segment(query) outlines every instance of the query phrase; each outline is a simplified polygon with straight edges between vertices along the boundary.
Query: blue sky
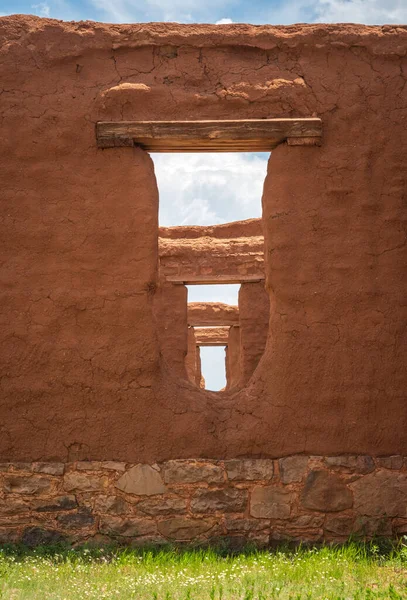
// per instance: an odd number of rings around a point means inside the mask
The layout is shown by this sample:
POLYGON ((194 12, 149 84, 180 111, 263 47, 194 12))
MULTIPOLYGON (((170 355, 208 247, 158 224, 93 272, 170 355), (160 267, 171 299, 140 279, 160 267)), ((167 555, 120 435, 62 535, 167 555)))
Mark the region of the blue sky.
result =
MULTIPOLYGON (((369 24, 407 23, 407 0, 46 0, 42 1, 10 0, 0 0, 0 15, 22 13, 66 20, 91 20, 117 23, 124 22, 175 21, 183 23, 203 22, 221 25, 234 22, 284 24, 303 22, 353 22, 369 24)), ((203 154, 153 155, 160 194, 160 224, 165 225, 198 224, 212 224, 261 216, 261 197, 268 156, 263 154, 227 154, 219 155, 203 154)), ((203 369, 208 389, 219 389, 224 386, 224 352, 222 348, 204 350, 203 369)), ((189 291, 189 301, 220 301, 237 305, 238 286, 190 286, 189 291)))
POLYGON ((220 21, 247 22, 255 24, 269 23, 274 24, 287 24, 299 22, 356 22, 370 24, 395 23, 407 23, 407 0, 186 0, 46 0, 42 1, 10 0, 0 0, 0 14, 26 13, 66 20, 92 20, 112 22, 176 21, 185 23, 198 22, 216 23, 220 21))

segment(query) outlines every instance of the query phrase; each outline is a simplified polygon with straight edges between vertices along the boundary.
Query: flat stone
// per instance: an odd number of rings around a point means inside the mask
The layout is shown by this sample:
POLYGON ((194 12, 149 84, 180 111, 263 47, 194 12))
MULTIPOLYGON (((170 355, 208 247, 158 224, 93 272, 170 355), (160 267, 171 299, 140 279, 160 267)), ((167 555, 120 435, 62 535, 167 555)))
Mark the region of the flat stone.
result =
POLYGON ((375 468, 375 464, 373 458, 367 455, 345 455, 343 456, 334 456, 325 458, 325 462, 330 468, 339 470, 343 472, 365 474, 372 472, 375 468))
POLYGON ((128 537, 147 536, 156 534, 157 531, 155 522, 151 520, 132 518, 122 518, 117 516, 103 515, 100 519, 100 524, 99 526, 100 532, 110 535, 128 537))
POLYGON ((268 481, 272 478, 274 469, 273 460, 269 459, 235 459, 231 460, 225 461, 225 467, 229 480, 246 481, 244 480, 253 481, 259 481, 264 480, 268 481))
POLYGON ((130 506, 125 500, 117 496, 112 495, 108 496, 100 496, 96 499, 95 504, 95 510, 97 513, 120 514, 125 514, 129 512, 130 506))
POLYGON ((58 515, 56 521, 57 519, 58 524, 65 528, 70 529, 78 529, 90 527, 94 524, 95 520, 91 512, 88 508, 82 508, 75 512, 67 513, 58 515))
POLYGON ((289 521, 294 527, 303 528, 319 528, 323 526, 324 520, 324 516, 320 515, 301 515, 289 521))
POLYGON ((348 536, 357 530, 357 526, 355 524, 355 518, 352 516, 340 515, 329 515, 326 519, 324 527, 324 530, 337 535, 344 536, 348 536))
POLYGON ((0 527, 0 544, 12 543, 16 543, 19 539, 20 529, 16 527, 0 527))
POLYGON ((292 456, 286 457, 279 460, 279 465, 281 481, 285 484, 300 482, 303 480, 307 472, 308 462, 308 457, 301 455, 296 455, 292 456))
POLYGON ((358 516, 356 522, 358 528, 357 531, 359 533, 363 536, 368 538, 375 537, 392 537, 394 533, 393 530, 391 518, 381 516, 377 518, 369 516, 358 516))
POLYGON ((402 469, 403 465, 403 457, 399 455, 391 455, 393 456, 382 457, 376 458, 378 466, 382 467, 387 469, 398 470, 402 469))
POLYGON ((276 486, 256 486, 253 490, 251 495, 250 510, 251 516, 259 518, 286 519, 290 517, 292 503, 294 498, 294 494, 286 490, 276 486))
POLYGON ((39 473, 43 473, 56 476, 63 475, 65 467, 64 463, 52 462, 38 462, 33 464, 33 471, 39 473))
POLYGON ((176 517, 158 522, 158 531, 165 537, 173 541, 189 541, 209 531, 214 526, 214 521, 206 519, 192 519, 185 517, 176 517))
POLYGON ((256 531, 260 531, 266 529, 270 526, 270 521, 265 519, 260 520, 256 519, 244 518, 239 518, 226 516, 225 521, 225 526, 228 532, 244 532, 246 533, 256 531))
POLYGON ((375 516, 379 516, 384 515, 394 517, 407 517, 407 474, 386 470, 381 470, 361 478, 354 482, 350 486, 354 496, 354 506, 356 511, 362 515, 375 516))
POLYGON ((244 512, 247 505, 248 494, 246 490, 232 489, 211 490, 205 489, 200 489, 195 493, 191 501, 191 511, 197 513, 211 513, 215 511, 226 512, 244 512))
POLYGON ((34 547, 42 545, 51 545, 63 542, 66 540, 65 536, 59 532, 54 530, 45 529, 38 527, 30 527, 25 529, 21 538, 21 542, 25 545, 29 547, 34 547))
MULTIPOLYGON (((262 532, 249 532, 248 537, 248 539, 250 543, 255 545, 256 547, 263 548, 268 546, 270 541, 270 534, 267 530, 262 532)), ((246 544, 244 545, 247 545, 247 541, 246 544)))
POLYGON ((105 461, 101 463, 101 468, 103 469, 116 471, 120 472, 124 472, 126 469, 126 463, 122 462, 110 461, 105 461))
POLYGON ((76 499, 74 495, 67 495, 63 496, 54 497, 49 499, 36 499, 30 502, 32 510, 39 512, 48 512, 61 511, 72 510, 77 508, 77 504, 76 499))
POLYGON ((32 463, 30 462, 10 462, 9 465, 10 469, 16 471, 32 472, 32 463))
POLYGON ((207 462, 204 463, 190 460, 171 460, 164 463, 163 467, 164 481, 169 484, 180 483, 197 483, 201 482, 208 483, 222 483, 224 480, 223 472, 221 467, 215 464, 207 462))
POLYGON ((168 545, 168 541, 162 536, 158 534, 153 535, 143 536, 134 538, 129 541, 129 547, 134 548, 142 548, 151 547, 164 546, 168 545))
POLYGON ((137 505, 137 510, 145 513, 150 515, 171 514, 181 514, 186 512, 186 500, 179 498, 152 498, 139 502, 137 505))
POLYGON ((29 511, 29 505, 23 499, 12 497, 5 499, 0 499, 0 516, 8 516, 17 515, 29 511))
POLYGON ((90 475, 85 473, 71 472, 64 475, 64 489, 69 492, 75 490, 83 492, 92 491, 101 491, 106 488, 109 482, 106 476, 102 476, 90 475))
POLYGON ((76 470, 81 471, 96 471, 101 469, 101 464, 103 464, 99 461, 78 461, 76 464, 76 470))
POLYGON ((24 514, 0 516, 0 526, 8 526, 33 525, 33 520, 28 511, 24 514))
POLYGON ((115 484, 117 488, 129 494, 142 495, 150 496, 151 495, 164 494, 167 490, 165 485, 159 472, 147 464, 138 464, 125 472, 115 484))
POLYGON ((3 486, 5 491, 11 493, 16 493, 28 495, 47 493, 50 491, 52 485, 52 481, 46 478, 33 475, 34 476, 25 476, 11 475, 5 475, 3 486))
POLYGON ((394 528, 397 535, 406 535, 407 533, 407 518, 405 519, 395 519, 394 524, 394 528))
POLYGON ((303 506, 308 509, 324 512, 337 512, 352 507, 353 502, 352 493, 339 476, 320 470, 312 470, 306 478, 305 486, 302 494, 301 501, 303 506))

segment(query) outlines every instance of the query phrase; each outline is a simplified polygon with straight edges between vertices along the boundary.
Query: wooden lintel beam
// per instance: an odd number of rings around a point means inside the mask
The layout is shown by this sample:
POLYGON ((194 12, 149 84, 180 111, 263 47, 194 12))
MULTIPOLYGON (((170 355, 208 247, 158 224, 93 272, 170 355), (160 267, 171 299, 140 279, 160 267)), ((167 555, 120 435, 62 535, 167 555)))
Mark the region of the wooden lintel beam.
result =
POLYGON ((96 135, 98 147, 103 148, 138 146, 150 152, 219 152, 270 151, 284 141, 288 141, 289 145, 301 145, 304 139, 303 145, 321 145, 322 125, 321 119, 313 117, 311 118, 293 118, 229 120, 183 121, 144 121, 98 122, 96 126, 96 135))
POLYGON ((198 275, 176 276, 170 276, 166 277, 166 282, 178 285, 205 285, 228 284, 255 283, 262 281, 265 279, 263 275, 208 275, 202 276, 198 275))

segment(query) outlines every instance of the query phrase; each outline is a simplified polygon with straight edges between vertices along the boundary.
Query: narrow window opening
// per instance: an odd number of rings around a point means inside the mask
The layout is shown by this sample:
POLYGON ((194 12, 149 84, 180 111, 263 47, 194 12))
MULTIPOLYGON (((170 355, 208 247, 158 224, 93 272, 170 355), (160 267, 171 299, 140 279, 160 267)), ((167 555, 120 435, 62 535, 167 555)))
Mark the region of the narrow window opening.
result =
POLYGON ((208 346, 200 348, 201 368, 202 376, 205 382, 205 389, 212 391, 220 391, 226 389, 226 375, 225 360, 226 346, 216 346, 214 347, 208 346))
MULTIPOLYGON (((259 295, 267 295, 264 289, 264 243, 261 219, 261 196, 267 168, 268 153, 251 153, 158 154, 153 155, 160 198, 159 207, 160 236, 159 245, 160 262, 161 312, 166 322, 163 331, 162 354, 174 373, 186 378, 200 388, 214 391, 233 390, 246 384, 258 362, 264 348, 246 351, 250 344, 261 346, 247 321, 257 318, 256 303, 259 295), (245 329, 241 337, 240 317, 245 329)), ((262 335, 267 337, 268 317, 267 312, 262 335)))
MULTIPOLYGON (((200 388, 215 391, 220 391, 230 387, 230 366, 228 366, 228 357, 229 345, 235 343, 231 340, 230 331, 232 327, 239 327, 238 307, 239 285, 188 285, 188 351, 186 362, 189 379, 195 382, 200 388)), ((239 352, 237 347, 234 352, 239 352)))

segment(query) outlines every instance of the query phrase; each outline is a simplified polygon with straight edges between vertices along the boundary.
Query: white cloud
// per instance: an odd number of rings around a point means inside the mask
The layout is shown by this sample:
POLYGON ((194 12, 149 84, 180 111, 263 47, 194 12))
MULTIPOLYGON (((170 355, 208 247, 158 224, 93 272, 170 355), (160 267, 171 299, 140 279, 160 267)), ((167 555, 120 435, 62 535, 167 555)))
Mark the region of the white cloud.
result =
POLYGON ((318 0, 316 11, 318 16, 315 20, 318 22, 352 22, 369 24, 396 23, 407 23, 407 0, 318 0))
POLYGON ((215 22, 216 26, 217 25, 231 24, 235 22, 232 19, 228 18, 223 18, 215 22))
POLYGON ((41 3, 31 5, 31 8, 36 10, 36 14, 38 14, 38 16, 50 18, 50 6, 45 2, 39 2, 41 3))
POLYGON ((277 24, 289 24, 305 22, 319 22, 323 23, 350 22, 368 24, 403 23, 407 22, 407 0, 288 0, 276 5, 273 9, 268 11, 263 20, 257 22, 277 24))
POLYGON ((256 155, 248 153, 202 153, 186 154, 157 154, 153 156, 160 197, 160 224, 168 226, 173 225, 206 225, 257 217, 261 217, 261 198, 267 166, 267 155, 256 155))
POLYGON ((240 286, 239 284, 224 284, 220 285, 193 285, 187 286, 188 290, 188 302, 222 302, 226 304, 234 305, 238 305, 238 294, 240 286))

